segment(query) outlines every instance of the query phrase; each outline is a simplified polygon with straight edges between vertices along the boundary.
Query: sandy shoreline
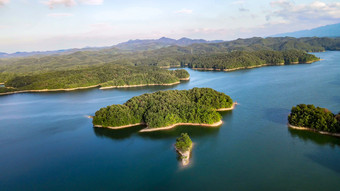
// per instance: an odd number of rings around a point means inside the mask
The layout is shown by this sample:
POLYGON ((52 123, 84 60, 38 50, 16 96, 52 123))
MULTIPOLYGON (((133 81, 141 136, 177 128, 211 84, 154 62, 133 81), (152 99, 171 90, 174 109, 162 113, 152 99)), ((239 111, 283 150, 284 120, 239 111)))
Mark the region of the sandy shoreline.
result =
POLYGON ((148 127, 139 131, 140 132, 149 132, 165 130, 171 129, 177 126, 185 126, 183 125, 190 126, 194 126, 211 127, 217 127, 223 124, 223 121, 221 120, 217 122, 212 124, 196 123, 178 123, 168 126, 164 127, 150 128, 148 127))
POLYGON ((238 105, 237 101, 236 103, 235 101, 232 105, 232 107, 228 108, 224 108, 216 109, 216 111, 229 111, 234 109, 236 105, 238 105))
POLYGON ((320 134, 333 136, 338 137, 340 137, 340 133, 332 133, 321 131, 320 131, 313 129, 305 127, 294 126, 288 123, 287 122, 288 127, 294 129, 308 131, 315 132, 320 134))
POLYGON ((179 78, 180 81, 186 81, 190 80, 190 77, 186 78, 179 78))
POLYGON ((130 127, 141 125, 145 125, 145 123, 135 123, 137 124, 132 124, 120 126, 113 127, 107 126, 109 127, 104 127, 101 125, 94 125, 94 127, 98 128, 102 128, 117 129, 121 129, 125 128, 130 127))

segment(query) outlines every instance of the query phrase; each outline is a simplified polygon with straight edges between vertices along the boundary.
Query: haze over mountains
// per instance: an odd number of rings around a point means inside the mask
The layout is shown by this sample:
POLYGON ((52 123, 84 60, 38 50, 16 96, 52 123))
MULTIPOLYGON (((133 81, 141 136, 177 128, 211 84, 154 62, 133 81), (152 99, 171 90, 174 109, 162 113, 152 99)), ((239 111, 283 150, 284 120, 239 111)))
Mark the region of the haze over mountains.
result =
MULTIPOLYGON (((79 48, 67 49, 56 50, 50 51, 42 51, 24 52, 8 53, 0 52, 0 58, 26 57, 29 56, 44 56, 58 54, 69 54, 80 51, 92 51, 104 49, 110 49, 115 48, 120 51, 138 51, 153 50, 161 48, 175 45, 180 46, 187 46, 195 44, 199 44, 216 43, 223 42, 223 40, 217 40, 209 41, 202 39, 198 39, 182 38, 178 40, 164 37, 158 39, 148 39, 142 40, 138 39, 120 43, 119 44, 107 47, 89 47, 78 49, 79 48)), ((297 38, 306 37, 340 37, 340 23, 336 24, 328 25, 308 30, 303 30, 294 32, 278 34, 269 37, 293 37, 297 38)))
POLYGON ((304 30, 287 33, 285 33, 273 35, 270 37, 284 37, 286 36, 298 38, 303 37, 340 37, 340 23, 338 23, 336 24, 328 25, 315 28, 308 30, 304 30))
POLYGON ((223 42, 222 40, 206 41, 208 40, 198 39, 182 38, 177 40, 169 38, 163 37, 159 39, 151 39, 141 40, 137 39, 135 40, 131 40, 114 45, 110 47, 89 47, 78 49, 77 48, 71 49, 66 49, 50 51, 44 51, 22 52, 18 52, 10 54, 6 53, 0 52, 0 58, 24 57, 29 56, 40 56, 38 55, 44 56, 56 54, 68 54, 73 53, 79 51, 92 51, 104 49, 109 49, 116 48, 125 51, 137 51, 152 50, 161 48, 174 45, 181 46, 186 46, 194 44, 203 43, 214 43, 223 42))

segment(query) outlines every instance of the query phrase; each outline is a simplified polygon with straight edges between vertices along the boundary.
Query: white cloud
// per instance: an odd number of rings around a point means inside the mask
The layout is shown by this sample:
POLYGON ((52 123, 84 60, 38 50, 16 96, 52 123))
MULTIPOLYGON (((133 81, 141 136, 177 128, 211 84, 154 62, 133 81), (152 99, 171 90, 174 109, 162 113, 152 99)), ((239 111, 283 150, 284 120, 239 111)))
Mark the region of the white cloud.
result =
POLYGON ((313 23, 323 21, 332 21, 340 19, 340 2, 332 3, 325 3, 320 1, 316 1, 312 3, 308 4, 296 4, 288 0, 281 0, 272 2, 271 3, 273 10, 267 16, 267 20, 278 18, 282 19, 289 22, 311 22, 313 23))
POLYGON ((103 0, 50 0, 43 2, 43 3, 47 5, 52 9, 56 6, 63 5, 66 7, 70 7, 74 6, 78 4, 97 5, 99 5, 103 4, 103 0))
POLYGON ((62 5, 63 5, 67 7, 75 6, 77 3, 76 4, 75 0, 50 0, 43 3, 47 4, 51 9, 54 8, 55 6, 62 5))
POLYGON ((99 5, 103 4, 103 0, 79 0, 80 3, 91 5, 99 5))
POLYGON ((51 13, 47 15, 48 17, 59 18, 68 17, 73 16, 73 14, 67 13, 51 13))
POLYGON ((10 0, 0 0, 0 6, 2 6, 10 2, 10 0))
POLYGON ((239 8, 239 11, 242 12, 249 12, 251 10, 244 8, 239 8))
POLYGON ((245 1, 243 0, 239 0, 231 2, 231 4, 236 5, 245 4, 245 1))
POLYGON ((174 13, 183 14, 192 14, 193 12, 193 10, 187 9, 180 9, 182 10, 178 10, 174 13))

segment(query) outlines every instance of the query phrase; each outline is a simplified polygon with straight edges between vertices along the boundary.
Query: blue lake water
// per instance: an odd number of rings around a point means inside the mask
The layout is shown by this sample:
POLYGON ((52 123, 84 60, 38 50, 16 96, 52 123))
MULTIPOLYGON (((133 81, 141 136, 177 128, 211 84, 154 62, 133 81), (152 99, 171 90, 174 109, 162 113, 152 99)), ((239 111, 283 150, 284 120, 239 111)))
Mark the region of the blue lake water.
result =
POLYGON ((69 92, 47 93, 31 93, 0 96, 0 190, 216 190, 336 190, 340 188, 340 139, 328 136, 288 129, 286 124, 288 115, 292 106, 302 103, 325 107, 335 113, 340 112, 340 52, 314 53, 324 60, 311 64, 266 67, 230 72, 196 71, 187 69, 191 75, 191 80, 175 86, 167 87, 153 87, 105 90, 93 89, 69 92), (224 124, 219 128, 190 127, 182 126, 165 132, 137 133, 142 127, 135 127, 122 130, 94 129, 90 120, 85 115, 93 115, 96 110, 111 104, 121 104, 134 96, 159 90, 178 89, 190 89, 194 87, 209 87, 228 94, 239 103, 235 110, 222 113, 224 124), (195 143, 190 166, 182 168, 173 147, 176 138, 182 132, 187 132, 195 143))

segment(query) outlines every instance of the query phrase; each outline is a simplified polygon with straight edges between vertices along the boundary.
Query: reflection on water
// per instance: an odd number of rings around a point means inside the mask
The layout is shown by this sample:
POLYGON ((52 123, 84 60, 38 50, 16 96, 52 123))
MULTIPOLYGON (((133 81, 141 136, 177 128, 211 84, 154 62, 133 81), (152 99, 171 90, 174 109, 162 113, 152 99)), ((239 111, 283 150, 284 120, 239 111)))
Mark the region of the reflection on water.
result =
POLYGON ((339 155, 337 155, 333 153, 326 153, 321 151, 317 151, 317 152, 306 154, 305 156, 314 162, 327 168, 331 170, 337 172, 335 173, 340 173, 340 166, 339 159, 339 155))
POLYGON ((173 139, 179 136, 180 136, 181 133, 188 133, 192 139, 193 138, 194 138, 206 136, 216 136, 218 133, 220 129, 220 127, 210 127, 192 126, 178 126, 174 128, 169 130, 163 131, 159 131, 149 132, 139 133, 140 136, 144 138, 151 139, 162 139, 169 138, 173 139))
POLYGON ((210 127, 190 126, 178 126, 172 129, 164 131, 160 131, 148 132, 138 133, 142 129, 146 127, 144 126, 136 126, 132 127, 116 130, 105 128, 93 128, 96 136, 102 138, 104 137, 116 140, 120 140, 125 139, 130 137, 134 134, 137 134, 141 137, 148 139, 159 139, 170 138, 172 139, 177 137, 181 135, 180 134, 184 132, 190 134, 190 136, 194 138, 197 137, 207 136, 212 135, 216 135, 221 127, 216 127, 212 128, 210 127))
POLYGON ((298 130, 294 129, 288 128, 288 130, 290 134, 293 138, 298 138, 305 141, 306 142, 311 142, 315 143, 319 145, 328 145, 334 148, 335 147, 340 147, 340 138, 334 137, 328 135, 324 135, 309 131, 298 130))
POLYGON ((116 140, 120 140, 125 139, 130 137, 137 132, 142 129, 146 127, 144 126, 135 126, 127 128, 114 130, 115 129, 101 128, 96 128, 94 127, 93 129, 96 136, 102 138, 108 138, 116 140))
MULTIPOLYGON (((210 136, 216 136, 218 133, 221 127, 213 127, 191 126, 177 126, 171 129, 162 131, 144 132, 138 132, 142 129, 147 127, 145 126, 135 126, 127 128, 117 130, 105 128, 94 128, 94 132, 97 137, 102 137, 114 139, 116 140, 129 138, 134 134, 138 134, 140 137, 148 139, 163 139, 170 138, 172 139, 178 137, 182 133, 187 133, 193 138, 197 137, 210 136)), ((221 113, 223 121, 227 121, 232 115, 232 111, 223 111, 221 113)))

